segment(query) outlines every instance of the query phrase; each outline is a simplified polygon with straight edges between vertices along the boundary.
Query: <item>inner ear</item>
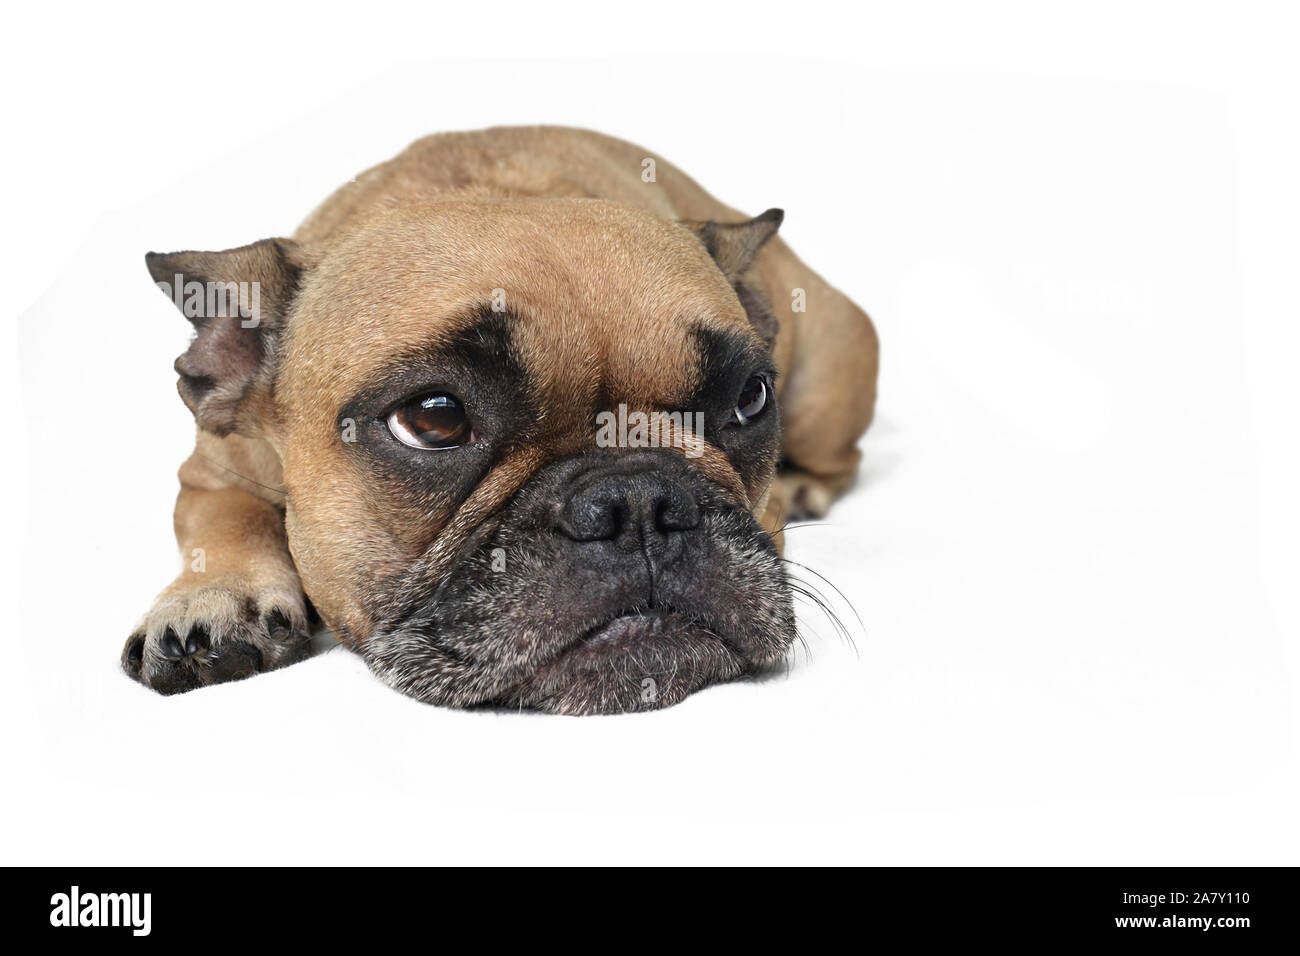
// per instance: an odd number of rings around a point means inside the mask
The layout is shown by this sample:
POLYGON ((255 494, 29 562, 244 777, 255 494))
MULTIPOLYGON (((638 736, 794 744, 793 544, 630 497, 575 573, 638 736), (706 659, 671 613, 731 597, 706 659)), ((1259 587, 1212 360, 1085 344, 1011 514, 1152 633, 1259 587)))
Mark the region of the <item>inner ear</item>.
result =
POLYGON ((758 283, 748 276, 757 254, 764 244, 776 234, 783 220, 783 209, 773 208, 750 220, 734 223, 687 221, 680 222, 699 238, 724 275, 732 285, 754 328, 769 344, 774 341, 779 330, 779 325, 758 283))
POLYGON ((771 208, 753 219, 734 223, 726 223, 715 221, 682 221, 681 224, 696 234, 727 279, 734 282, 743 276, 750 268, 758 252, 769 239, 776 234, 783 220, 784 212, 778 208, 771 208))
POLYGON ((302 279, 306 259, 302 248, 288 239, 269 239, 225 251, 192 251, 146 255, 146 265, 155 282, 192 323, 196 334, 189 348, 175 362, 179 392, 201 428, 222 436, 235 432, 251 436, 259 435, 268 409, 274 353, 302 279))

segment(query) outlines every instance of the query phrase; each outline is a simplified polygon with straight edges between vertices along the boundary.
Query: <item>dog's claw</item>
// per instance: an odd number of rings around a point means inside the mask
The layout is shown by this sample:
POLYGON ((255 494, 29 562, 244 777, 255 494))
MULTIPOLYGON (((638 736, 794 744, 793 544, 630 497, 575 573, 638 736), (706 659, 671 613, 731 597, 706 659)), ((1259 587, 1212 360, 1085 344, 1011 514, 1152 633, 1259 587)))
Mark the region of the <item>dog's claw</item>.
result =
POLYGON ((310 654, 310 636, 305 608, 288 606, 259 607, 258 601, 233 591, 206 590, 159 602, 148 615, 142 628, 127 640, 120 662, 128 676, 163 694, 175 694, 212 684, 238 680, 304 659, 310 654))
POLYGON ((281 639, 290 635, 292 631, 291 623, 285 614, 276 608, 266 616, 264 625, 268 633, 272 638, 281 639))
POLYGON ((207 628, 201 624, 196 624, 191 630, 185 642, 185 653, 190 657, 210 649, 210 639, 207 628))
POLYGON ((180 642, 174 630, 169 627, 161 641, 161 649, 163 656, 169 659, 176 660, 185 656, 185 651, 180 642))
POLYGON ((134 677, 138 677, 143 658, 146 637, 142 634, 135 634, 127 641, 123 655, 123 668, 134 677))

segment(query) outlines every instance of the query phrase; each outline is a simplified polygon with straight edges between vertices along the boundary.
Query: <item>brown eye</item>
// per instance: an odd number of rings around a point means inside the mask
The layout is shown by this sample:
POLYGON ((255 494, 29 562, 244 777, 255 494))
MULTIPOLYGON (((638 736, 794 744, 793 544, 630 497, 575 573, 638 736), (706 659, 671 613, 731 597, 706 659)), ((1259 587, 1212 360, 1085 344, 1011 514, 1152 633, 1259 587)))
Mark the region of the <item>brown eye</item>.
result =
POLYGON ((452 396, 440 393, 417 397, 396 408, 387 419, 388 428, 394 436, 408 446, 421 449, 449 449, 469 443, 473 438, 471 425, 461 403, 452 396))
POLYGON ((762 414, 768 406, 770 395, 770 387, 765 376, 755 375, 749 378, 742 389, 733 414, 735 423, 743 425, 762 414))

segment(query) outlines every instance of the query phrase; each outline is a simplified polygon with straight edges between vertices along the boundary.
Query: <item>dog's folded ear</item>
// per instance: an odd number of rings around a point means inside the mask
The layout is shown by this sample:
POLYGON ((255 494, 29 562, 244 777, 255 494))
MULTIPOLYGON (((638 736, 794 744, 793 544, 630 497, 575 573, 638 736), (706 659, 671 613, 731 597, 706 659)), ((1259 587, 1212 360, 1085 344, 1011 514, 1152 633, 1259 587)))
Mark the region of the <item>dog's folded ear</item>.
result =
POLYGON ((745 279, 760 249, 777 231, 784 217, 783 209, 773 208, 750 220, 736 223, 685 221, 680 222, 699 238, 724 275, 733 286, 753 325, 769 344, 776 338, 778 324, 757 285, 745 279))
POLYGON ((306 251, 288 239, 267 239, 239 248, 214 252, 194 251, 146 254, 146 264, 155 282, 192 323, 196 334, 189 348, 175 362, 179 392, 201 428, 222 436, 235 432, 256 437, 269 407, 274 356, 306 266, 306 251))

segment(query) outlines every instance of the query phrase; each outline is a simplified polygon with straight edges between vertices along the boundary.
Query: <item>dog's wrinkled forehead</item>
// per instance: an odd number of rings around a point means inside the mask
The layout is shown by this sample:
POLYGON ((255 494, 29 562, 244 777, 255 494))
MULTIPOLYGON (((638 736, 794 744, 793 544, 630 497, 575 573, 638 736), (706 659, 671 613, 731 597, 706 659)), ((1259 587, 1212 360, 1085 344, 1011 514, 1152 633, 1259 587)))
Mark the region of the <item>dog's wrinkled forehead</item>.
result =
POLYGON ((514 349, 527 360, 531 388, 550 405, 582 405, 581 397, 600 395, 635 405, 669 406, 697 387, 700 361, 694 329, 732 330, 759 343, 732 288, 700 242, 683 227, 646 213, 595 200, 542 205, 502 202, 435 204, 388 213, 327 251, 300 294, 280 368, 278 392, 291 416, 308 408, 319 412, 327 399, 340 404, 383 369, 417 350, 438 351, 484 315, 508 316, 514 349))

